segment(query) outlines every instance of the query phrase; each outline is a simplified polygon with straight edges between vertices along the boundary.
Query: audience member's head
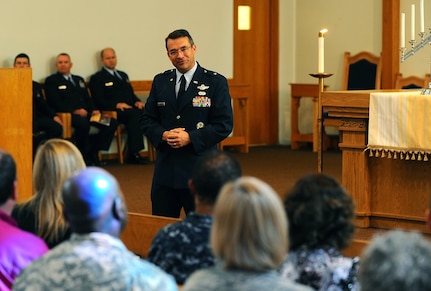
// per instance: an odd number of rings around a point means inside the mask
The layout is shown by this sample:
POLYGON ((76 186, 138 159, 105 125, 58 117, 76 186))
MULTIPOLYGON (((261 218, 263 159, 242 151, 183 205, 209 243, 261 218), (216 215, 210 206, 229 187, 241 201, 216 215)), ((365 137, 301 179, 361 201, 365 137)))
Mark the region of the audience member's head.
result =
POLYGON ((366 248, 361 257, 358 278, 362 291, 373 291, 396 290, 414 291, 431 290, 430 261, 431 263, 431 244, 417 232, 405 232, 398 230, 392 230, 385 234, 376 236, 366 248))
POLYGON ((321 248, 326 249, 333 248, 340 250, 348 246, 353 236, 355 228, 353 222, 355 213, 355 209, 353 200, 347 192, 335 179, 324 174, 309 174, 299 179, 291 190, 287 193, 284 203, 289 222, 290 245, 292 250, 306 245, 309 249, 316 249, 321 248))
POLYGON ((35 158, 33 170, 33 182, 35 189, 36 195, 41 195, 41 192, 45 192, 56 197, 40 197, 41 201, 45 199, 51 201, 60 199, 61 188, 64 182, 74 173, 86 167, 84 160, 80 152, 74 144, 69 141, 61 139, 50 139, 39 147, 35 158))
POLYGON ((232 181, 241 176, 241 167, 238 161, 229 153, 221 151, 210 151, 199 158, 196 163, 193 170, 192 176, 189 182, 189 186, 192 192, 197 198, 196 204, 202 204, 213 205, 215 202, 222 186, 227 182, 232 181))
POLYGON ((118 238, 125 225, 127 217, 127 212, 122 193, 116 180, 113 176, 103 169, 94 167, 90 167, 81 171, 76 175, 67 180, 64 185, 62 193, 64 204, 64 211, 67 219, 73 232, 80 234, 84 234, 94 232, 100 232, 110 234, 118 238))
POLYGON ((16 165, 11 155, 0 148, 0 290, 11 290, 16 277, 20 272, 26 268, 29 263, 39 258, 49 250, 47 246, 43 240, 31 233, 24 231, 17 226, 15 221, 11 216, 12 211, 16 205, 17 191, 16 165))
POLYGON ((30 67, 30 59, 28 55, 24 53, 21 53, 17 55, 14 60, 14 68, 26 68, 30 67))
POLYGON ((232 182, 227 183, 222 189, 217 200, 214 212, 214 221, 211 233, 211 243, 215 256, 222 260, 225 268, 255 271, 273 270, 279 267, 287 251, 288 245, 288 238, 287 234, 288 224, 280 198, 270 186, 257 178, 249 177, 242 177, 232 182))
POLYGON ((16 202, 17 196, 17 186, 16 165, 11 155, 3 150, 0 149, 0 209, 4 211, 6 214, 10 215, 14 206, 16 202))
POLYGON ((63 215, 63 201, 61 195, 61 190, 64 183, 68 178, 78 171, 86 167, 84 160, 80 152, 74 144, 66 140, 58 139, 49 139, 43 144, 39 146, 35 158, 33 169, 33 182, 35 193, 30 199, 29 203, 34 210, 37 216, 38 226, 38 235, 43 238, 48 242, 58 240, 65 232, 68 227, 63 215))

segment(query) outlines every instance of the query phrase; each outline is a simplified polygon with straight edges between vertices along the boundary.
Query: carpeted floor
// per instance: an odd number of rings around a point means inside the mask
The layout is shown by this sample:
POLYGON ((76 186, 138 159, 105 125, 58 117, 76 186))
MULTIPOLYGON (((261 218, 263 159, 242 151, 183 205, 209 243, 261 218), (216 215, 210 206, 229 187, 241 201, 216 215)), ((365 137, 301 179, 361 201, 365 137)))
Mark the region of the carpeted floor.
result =
MULTIPOLYGON (((289 146, 260 146, 256 147, 250 147, 250 151, 246 154, 233 151, 232 152, 240 162, 244 175, 257 177, 263 180, 273 187, 276 191, 282 197, 298 178, 308 173, 317 172, 317 153, 312 152, 312 150, 307 148, 293 151, 289 146)), ((129 211, 141 213, 151 214, 151 205, 150 196, 151 182, 154 168, 153 164, 145 165, 120 165, 116 163, 105 165, 104 168, 114 175, 118 180, 125 196, 129 211)), ((323 153, 323 166, 324 172, 341 181, 341 151, 328 151, 323 153)))

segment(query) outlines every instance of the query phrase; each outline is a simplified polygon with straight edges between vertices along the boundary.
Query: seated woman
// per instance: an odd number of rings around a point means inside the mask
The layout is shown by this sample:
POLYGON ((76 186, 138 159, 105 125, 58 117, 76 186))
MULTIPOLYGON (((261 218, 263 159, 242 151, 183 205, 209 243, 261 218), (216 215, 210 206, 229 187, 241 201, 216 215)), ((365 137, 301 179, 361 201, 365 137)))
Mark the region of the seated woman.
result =
POLYGON ((35 158, 33 169, 33 185, 36 193, 26 201, 16 205, 12 213, 20 228, 33 233, 44 239, 50 249, 70 236, 70 231, 63 214, 63 202, 61 196, 61 190, 64 182, 73 174, 86 166, 83 158, 80 152, 73 143, 60 139, 49 139, 43 144, 39 146, 35 158))
POLYGON ((286 253, 288 245, 287 229, 288 225, 280 198, 269 185, 255 178, 249 177, 243 177, 225 185, 222 189, 216 203, 213 215, 213 224, 210 237, 211 245, 217 261, 215 266, 195 271, 186 281, 182 291, 199 290, 211 291, 216 290, 312 290, 306 287, 280 277, 276 270, 280 265, 286 253))
POLYGON ((353 236, 355 228, 353 222, 355 212, 353 200, 343 187, 333 178, 323 174, 311 174, 300 178, 285 198, 285 208, 289 221, 290 249, 287 257, 280 270, 283 277, 312 287, 317 290, 357 290, 357 273, 359 258, 345 258, 340 251, 349 245, 353 236))

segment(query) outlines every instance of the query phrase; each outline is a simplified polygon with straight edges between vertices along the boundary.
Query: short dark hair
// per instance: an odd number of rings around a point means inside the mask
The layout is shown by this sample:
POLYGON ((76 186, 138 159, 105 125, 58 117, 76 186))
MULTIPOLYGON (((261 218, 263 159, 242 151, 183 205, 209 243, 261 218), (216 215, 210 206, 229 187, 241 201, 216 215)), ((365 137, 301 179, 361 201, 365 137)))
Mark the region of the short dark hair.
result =
POLYGON ((287 194, 284 201, 285 210, 289 221, 290 245, 292 250, 305 246, 310 249, 321 248, 326 249, 333 248, 341 250, 348 246, 353 236, 355 228, 353 222, 355 214, 355 206, 352 198, 344 188, 333 178, 324 174, 309 174, 299 179, 291 190, 287 194))
POLYGON ((69 58, 70 60, 70 55, 68 53, 62 52, 63 53, 59 53, 57 56, 57 57, 61 56, 65 56, 69 58))
POLYGON ((8 200, 11 195, 13 191, 14 183, 16 180, 16 165, 14 160, 12 156, 8 153, 0 149, 0 205, 4 204, 8 200))
POLYGON ((213 150, 204 154, 204 155, 199 158, 194 166, 191 179, 200 200, 205 203, 214 204, 221 189, 227 182, 232 181, 240 177, 242 173, 240 165, 237 159, 229 153, 217 150, 213 150))
POLYGON ((25 58, 27 59, 29 64, 30 64, 30 59, 28 55, 24 53, 21 53, 17 55, 14 60, 14 64, 15 64, 17 59, 20 58, 25 58))
POLYGON ((170 33, 165 39, 165 44, 166 50, 168 50, 167 43, 168 40, 171 39, 176 39, 182 37, 186 37, 188 38, 191 45, 194 45, 194 42, 192 37, 187 30, 183 29, 179 29, 170 33))

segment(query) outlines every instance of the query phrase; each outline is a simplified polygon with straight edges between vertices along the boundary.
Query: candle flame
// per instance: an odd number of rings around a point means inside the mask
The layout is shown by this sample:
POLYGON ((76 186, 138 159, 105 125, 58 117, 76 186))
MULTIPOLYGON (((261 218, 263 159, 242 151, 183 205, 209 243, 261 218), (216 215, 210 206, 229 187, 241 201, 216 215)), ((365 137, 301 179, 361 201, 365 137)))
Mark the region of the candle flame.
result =
POLYGON ((328 29, 324 28, 325 29, 321 29, 319 32, 319 37, 323 37, 326 32, 328 32, 328 29))

